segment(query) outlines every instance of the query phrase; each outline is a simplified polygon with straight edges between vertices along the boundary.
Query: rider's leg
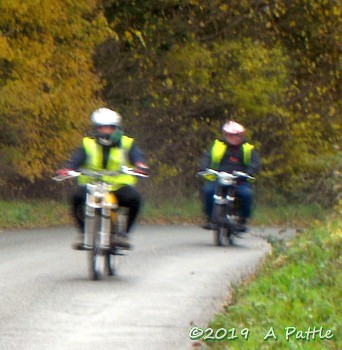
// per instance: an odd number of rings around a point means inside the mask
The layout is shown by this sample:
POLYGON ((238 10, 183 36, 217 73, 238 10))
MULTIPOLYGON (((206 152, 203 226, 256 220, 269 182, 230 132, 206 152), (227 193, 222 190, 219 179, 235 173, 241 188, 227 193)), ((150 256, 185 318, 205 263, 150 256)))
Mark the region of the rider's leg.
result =
POLYGON ((120 245, 122 242, 122 248, 129 248, 128 235, 131 231, 134 224, 140 211, 142 200, 141 195, 136 188, 132 186, 127 185, 122 187, 115 192, 116 198, 117 196, 119 206, 128 208, 128 213, 127 228, 126 232, 121 232, 122 239, 120 245))
POLYGON ((140 211, 142 200, 141 195, 135 187, 130 186, 126 186, 122 187, 118 190, 114 192, 117 197, 119 206, 128 208, 128 212, 127 233, 130 232, 140 211))
POLYGON ((79 186, 75 192, 72 197, 72 213, 77 225, 82 233, 84 232, 84 207, 86 199, 86 187, 80 186, 79 186))
POLYGON ((213 181, 208 181, 202 186, 201 191, 201 193, 203 206, 203 210, 206 217, 206 221, 202 227, 207 229, 211 229, 214 227, 213 226, 211 222, 212 215, 214 203, 213 197, 215 193, 215 182, 213 181))
POLYGON ((253 193, 252 185, 246 182, 245 182, 237 186, 236 193, 236 194, 240 201, 240 223, 242 226, 242 228, 246 228, 245 226, 252 213, 253 193))
POLYGON ((76 242, 72 246, 76 249, 82 249, 83 247, 84 225, 84 207, 86 199, 86 187, 84 186, 79 186, 75 192, 74 193, 71 200, 72 212, 74 218, 79 229, 79 233, 77 237, 76 242))

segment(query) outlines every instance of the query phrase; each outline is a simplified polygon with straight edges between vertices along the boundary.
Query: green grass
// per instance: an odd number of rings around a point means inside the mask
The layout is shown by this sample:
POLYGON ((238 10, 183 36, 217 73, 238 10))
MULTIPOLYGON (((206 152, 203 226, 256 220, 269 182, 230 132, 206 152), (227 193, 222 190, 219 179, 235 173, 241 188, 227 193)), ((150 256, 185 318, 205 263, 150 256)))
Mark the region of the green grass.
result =
MULTIPOLYGON (((0 201, 0 228, 18 228, 74 224, 69 213, 69 207, 64 203, 51 200, 37 201, 39 200, 32 200, 28 201, 9 201, 11 202, 0 201)), ((320 220, 328 214, 328 210, 324 210, 316 205, 281 204, 272 206, 261 205, 257 205, 254 211, 254 215, 251 221, 251 225, 264 226, 274 226, 307 227, 315 221, 320 220)), ((201 208, 201 204, 197 198, 191 199, 172 199, 161 204, 157 203, 145 202, 139 219, 139 223, 162 224, 200 224, 203 220, 203 216, 201 208)))
POLYGON ((142 211, 140 220, 141 222, 161 224, 167 224, 190 223, 200 223, 202 219, 201 206, 198 200, 179 199, 177 200, 171 200, 162 204, 152 204, 148 202, 144 204, 142 211))
MULTIPOLYGON (((316 204, 311 204, 289 203, 282 199, 277 202, 264 204, 266 202, 256 203, 250 223, 257 226, 275 226, 298 227, 302 228, 311 226, 314 223, 323 220, 329 214, 330 209, 323 208, 316 204)), ((152 203, 147 201, 142 211, 141 218, 141 222, 158 223, 181 223, 183 222, 197 224, 202 222, 204 217, 202 211, 202 205, 197 197, 191 199, 181 198, 172 198, 160 204, 152 203)))
POLYGON ((51 200, 47 201, 29 200, 31 201, 0 201, 0 226, 2 229, 21 228, 29 228, 50 226, 70 224, 71 220, 69 213, 68 206, 65 204, 51 200))
POLYGON ((231 302, 225 306, 223 311, 215 316, 208 327, 222 331, 236 328, 238 339, 207 342, 208 348, 217 350, 228 349, 342 349, 341 332, 342 269, 341 263, 342 239, 341 220, 334 220, 327 223, 318 225, 309 229, 300 236, 287 243, 279 242, 275 244, 272 255, 268 257, 254 280, 234 288, 233 296, 231 302), (295 339, 301 335, 307 337, 305 333, 309 327, 323 328, 323 336, 329 329, 335 337, 331 339, 321 339, 317 333, 314 340, 312 336, 307 339, 295 339), (286 339, 286 327, 296 327, 295 333, 286 339), (240 331, 246 328, 249 332, 248 341, 240 335, 240 331), (272 328, 277 339, 270 336, 268 340, 263 339, 272 328))
POLYGON ((302 227, 309 227, 314 223, 321 222, 329 214, 330 210, 322 208, 318 205, 314 204, 304 204, 291 203, 287 204, 263 205, 257 205, 254 211, 254 215, 251 222, 255 225, 273 226, 302 227))
MULTIPOLYGON (((323 220, 329 213, 329 209, 324 209, 315 204, 305 204, 281 203, 283 204, 267 205, 257 204, 254 211, 250 224, 258 226, 269 226, 304 227, 308 227, 314 223, 323 220)), ((170 200, 160 205, 147 202, 142 210, 141 221, 151 223, 189 223, 198 224, 203 221, 203 217, 201 204, 197 198, 192 199, 184 199, 170 200)))

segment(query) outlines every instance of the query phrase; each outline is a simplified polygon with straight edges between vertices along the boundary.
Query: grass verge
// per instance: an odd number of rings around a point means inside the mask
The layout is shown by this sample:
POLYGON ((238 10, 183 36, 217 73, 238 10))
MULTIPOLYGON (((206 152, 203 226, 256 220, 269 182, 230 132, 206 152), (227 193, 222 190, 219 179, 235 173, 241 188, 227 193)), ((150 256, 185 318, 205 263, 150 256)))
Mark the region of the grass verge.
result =
POLYGON ((70 224, 72 221, 69 214, 69 210, 67 205, 63 203, 51 200, 47 201, 29 200, 31 201, 0 201, 0 227, 3 229, 30 228, 52 226, 70 224))
MULTIPOLYGON (((73 224, 73 220, 71 219, 68 205, 62 202, 50 200, 40 201, 36 200, 28 201, 0 201, 0 228, 25 228, 51 226, 73 224)), ((251 221, 251 225, 260 226, 308 227, 314 220, 321 220, 327 215, 328 211, 323 209, 316 205, 284 204, 279 206, 257 205, 253 217, 251 221)), ((171 199, 164 203, 151 203, 147 201, 144 205, 139 220, 140 223, 158 224, 200 224, 203 220, 203 216, 201 208, 201 204, 197 198, 189 199, 171 199)))
POLYGON ((219 337, 223 337, 227 333, 223 340, 211 339, 205 340, 207 346, 212 350, 231 349, 342 349, 341 334, 341 321, 342 261, 341 257, 342 239, 341 220, 334 219, 326 223, 312 227, 290 242, 279 242, 274 245, 273 253, 267 258, 254 280, 233 288, 233 298, 224 308, 222 312, 216 315, 208 326, 214 330, 212 336, 217 332, 219 337), (236 331, 236 339, 227 339, 233 337, 236 331))
POLYGON ((316 223, 322 222, 329 214, 330 210, 323 208, 316 204, 308 204, 288 203, 290 204, 262 205, 258 205, 256 206, 252 220, 253 225, 274 226, 301 227, 309 227, 316 223))
POLYGON ((200 223, 202 219, 201 206, 198 200, 179 199, 177 200, 171 200, 161 204, 157 203, 151 204, 153 203, 146 202, 143 207, 140 219, 140 221, 144 223, 163 224, 179 224, 183 223, 192 224, 200 223))

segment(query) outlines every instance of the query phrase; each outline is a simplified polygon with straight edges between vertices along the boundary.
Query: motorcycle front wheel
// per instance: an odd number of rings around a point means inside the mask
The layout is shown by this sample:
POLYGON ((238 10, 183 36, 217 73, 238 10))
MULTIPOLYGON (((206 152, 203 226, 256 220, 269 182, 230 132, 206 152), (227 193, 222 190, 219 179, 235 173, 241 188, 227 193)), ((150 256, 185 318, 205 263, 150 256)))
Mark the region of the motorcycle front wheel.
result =
MULTIPOLYGON (((118 267, 119 261, 119 257, 123 255, 118 247, 112 244, 111 247, 111 251, 106 253, 105 256, 105 272, 108 276, 112 276, 116 275, 118 267)), ((114 223, 112 220, 112 226, 113 224, 115 228, 114 231, 116 235, 120 232, 124 232, 126 231, 127 219, 127 215, 126 215, 122 212, 123 210, 121 207, 119 212, 114 219, 114 223)))
POLYGON ((90 279, 93 280, 99 280, 100 278, 100 269, 101 261, 103 264, 103 257, 101 253, 100 244, 100 237, 101 219, 101 215, 100 210, 96 210, 95 213, 94 219, 93 242, 93 246, 91 250, 89 252, 89 271, 90 279))
POLYGON ((227 237, 227 227, 226 227, 222 224, 218 224, 217 228, 214 232, 214 245, 219 246, 224 246, 225 244, 225 237, 227 237))
POLYGON ((234 245, 234 241, 233 238, 234 232, 231 224, 228 224, 227 231, 227 240, 229 245, 234 245))
POLYGON ((118 258, 116 253, 115 252, 115 248, 112 248, 112 251, 105 254, 105 271, 108 276, 113 276, 116 274, 117 266, 117 260, 118 258))
POLYGON ((214 245, 218 246, 233 245, 234 245, 233 236, 233 231, 231 225, 227 224, 219 224, 217 228, 214 232, 214 245))

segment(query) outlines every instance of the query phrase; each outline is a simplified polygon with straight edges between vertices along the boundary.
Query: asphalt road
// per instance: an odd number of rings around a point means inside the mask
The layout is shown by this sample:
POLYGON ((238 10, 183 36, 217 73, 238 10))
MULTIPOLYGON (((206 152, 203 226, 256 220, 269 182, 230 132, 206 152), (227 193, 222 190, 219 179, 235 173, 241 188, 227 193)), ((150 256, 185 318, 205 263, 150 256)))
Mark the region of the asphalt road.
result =
POLYGON ((86 253, 72 250, 71 245, 76 233, 73 227, 0 232, 0 350, 51 350, 60 349, 105 350, 109 349, 174 350, 191 349, 194 344, 189 338, 189 331, 193 324, 203 328, 214 314, 220 310, 229 293, 229 286, 239 281, 255 270, 261 260, 270 249, 269 245, 252 230, 244 239, 237 239, 235 247, 213 247, 212 232, 193 226, 156 226, 142 225, 137 227, 131 238, 135 248, 125 256, 119 258, 117 276, 105 277, 99 281, 90 281, 88 277, 86 253))

